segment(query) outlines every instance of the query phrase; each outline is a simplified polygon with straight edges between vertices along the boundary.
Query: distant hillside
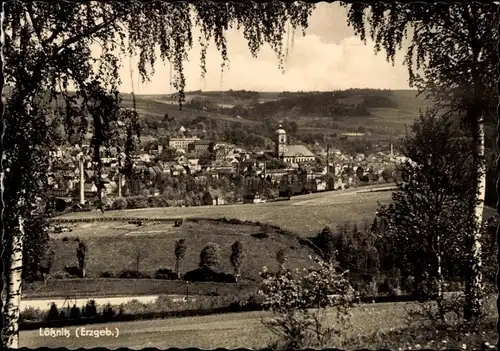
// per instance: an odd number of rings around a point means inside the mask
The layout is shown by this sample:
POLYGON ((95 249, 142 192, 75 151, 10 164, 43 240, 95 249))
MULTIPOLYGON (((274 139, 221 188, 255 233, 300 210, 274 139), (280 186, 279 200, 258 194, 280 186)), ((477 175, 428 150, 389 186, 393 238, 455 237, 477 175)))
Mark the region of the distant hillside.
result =
MULTIPOLYGON (((214 130, 212 124, 216 124, 216 132, 203 133, 208 138, 220 139, 225 137, 235 142, 242 139, 233 136, 235 130, 248 130, 248 125, 253 127, 248 139, 249 145, 268 145, 278 124, 286 125, 287 129, 297 142, 314 143, 321 140, 339 145, 346 142, 338 139, 354 132, 360 134, 351 138, 346 147, 352 148, 352 143, 358 143, 358 139, 367 139, 367 143, 376 142, 392 142, 404 133, 405 127, 410 126, 418 115, 420 109, 431 106, 425 99, 416 96, 416 91, 408 90, 351 89, 342 91, 320 92, 256 92, 243 90, 237 91, 192 91, 186 92, 186 102, 180 111, 176 95, 161 94, 136 96, 136 106, 142 121, 153 127, 148 130, 156 130, 161 133, 163 129, 178 129, 180 125, 197 130, 198 135, 202 130, 214 130), (162 122, 168 113, 168 123, 162 122), (163 124, 163 128, 157 129, 158 124, 163 124)), ((130 94, 124 94, 122 104, 126 107, 132 107, 132 99, 130 94)))

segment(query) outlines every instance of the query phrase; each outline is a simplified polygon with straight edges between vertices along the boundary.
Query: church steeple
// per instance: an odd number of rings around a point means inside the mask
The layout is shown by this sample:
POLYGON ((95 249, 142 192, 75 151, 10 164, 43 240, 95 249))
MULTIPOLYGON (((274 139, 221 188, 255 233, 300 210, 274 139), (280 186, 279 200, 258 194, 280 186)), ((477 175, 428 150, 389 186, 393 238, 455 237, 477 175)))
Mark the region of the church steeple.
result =
POLYGON ((286 148, 287 140, 287 136, 286 132, 282 127, 282 125, 279 125, 279 127, 276 131, 275 149, 276 157, 281 157, 286 148))

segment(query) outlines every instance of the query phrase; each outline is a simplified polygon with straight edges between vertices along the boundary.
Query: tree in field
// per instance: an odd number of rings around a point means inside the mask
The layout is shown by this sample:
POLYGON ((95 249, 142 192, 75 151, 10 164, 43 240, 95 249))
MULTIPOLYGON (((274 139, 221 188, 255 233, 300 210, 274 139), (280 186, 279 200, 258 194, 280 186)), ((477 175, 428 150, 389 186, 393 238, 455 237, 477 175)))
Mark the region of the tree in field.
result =
POLYGON ((213 243, 209 243, 204 247, 200 253, 200 258, 199 267, 202 268, 209 268, 213 269, 218 267, 220 263, 220 258, 219 247, 218 245, 213 243))
POLYGON ((39 269, 41 277, 43 281, 46 281, 47 275, 49 274, 53 264, 55 257, 55 251, 50 248, 49 247, 41 259, 39 265, 39 269))
POLYGON ((243 254, 242 251, 243 250, 242 245, 240 241, 235 241, 237 242, 234 242, 231 248, 231 252, 230 261, 233 268, 236 281, 237 282, 239 278, 241 273, 242 257, 243 254))
MULTIPOLYGON (((38 226, 31 226, 42 195, 47 187, 48 152, 58 141, 52 137, 48 127, 53 119, 59 120, 64 128, 66 140, 80 144, 87 131, 93 132, 91 142, 97 186, 101 186, 101 146, 117 145, 129 155, 136 140, 140 135, 137 111, 120 109, 119 78, 118 72, 124 56, 139 54, 138 70, 143 81, 148 79, 157 58, 157 47, 163 61, 171 62, 176 73, 174 85, 179 92, 179 103, 183 103, 185 80, 183 63, 193 42, 193 25, 200 27, 203 46, 201 59, 203 75, 205 71, 205 57, 207 45, 213 40, 222 55, 224 62, 228 62, 228 50, 225 36, 228 29, 234 26, 243 29, 252 54, 256 55, 263 43, 268 43, 278 55, 281 68, 283 60, 283 33, 288 22, 294 29, 307 27, 307 21, 314 5, 302 3, 218 3, 199 1, 194 4, 157 2, 152 3, 76 3, 72 2, 38 3, 11 2, 2 4, 4 15, 3 78, 10 87, 6 100, 1 136, 4 159, 0 165, 4 234, 1 251, 5 263, 1 288, 4 298, 0 307, 5 318, 1 319, 2 346, 15 348, 18 344, 19 301, 21 294, 21 285, 24 244, 36 241, 42 231, 38 226), (126 140, 120 139, 117 126, 120 120, 126 125, 126 140), (93 56, 91 45, 100 45, 101 53, 93 56)), ((127 157, 122 171, 125 176, 131 172, 131 160, 127 157)))
MULTIPOLYGON (((436 117, 436 111, 427 111, 414 123, 411 133, 407 133, 403 154, 411 160, 403 164, 400 170, 405 181, 396 183, 398 188, 392 195, 393 203, 387 206, 381 205, 378 210, 378 216, 388 223, 384 233, 385 239, 391 243, 397 257, 396 266, 406 269, 405 275, 414 276, 426 295, 436 296, 440 319, 444 322, 445 314, 443 302, 443 290, 445 279, 443 268, 448 260, 460 254, 460 248, 469 237, 467 233, 470 228, 470 223, 464 214, 469 210, 471 205, 467 199, 474 195, 474 168, 470 138, 464 137, 464 133, 453 127, 450 117, 436 117)), ((467 254, 460 257, 465 260, 467 254)))
POLYGON ((175 263, 175 271, 177 275, 177 276, 180 280, 180 268, 182 259, 184 258, 187 250, 187 246, 185 242, 185 239, 178 239, 180 240, 176 240, 174 253, 175 253, 176 262, 175 263))
POLYGON ((78 262, 78 266, 81 273, 81 277, 85 279, 86 273, 86 269, 85 271, 86 265, 86 260, 87 248, 86 244, 82 241, 78 239, 78 241, 77 239, 78 245, 76 251, 77 258, 78 262))
POLYGON ((475 321, 481 314, 481 253, 480 236, 485 194, 485 141, 484 124, 494 121, 497 91, 495 73, 498 60, 497 44, 498 34, 496 27, 498 22, 497 5, 493 3, 455 3, 451 4, 439 3, 432 4, 422 3, 377 3, 370 4, 355 3, 343 5, 349 8, 348 21, 362 40, 366 39, 365 25, 369 26, 371 39, 375 41, 375 52, 385 51, 388 61, 394 62, 396 51, 401 48, 404 40, 408 37, 410 42, 404 62, 408 68, 410 84, 435 102, 438 107, 447 112, 459 114, 464 130, 468 130, 473 140, 473 158, 475 174, 475 182, 473 186, 476 196, 471 199, 472 205, 467 216, 471 223, 469 246, 463 249, 470 251, 474 262, 467 285, 466 300, 466 319, 475 321))

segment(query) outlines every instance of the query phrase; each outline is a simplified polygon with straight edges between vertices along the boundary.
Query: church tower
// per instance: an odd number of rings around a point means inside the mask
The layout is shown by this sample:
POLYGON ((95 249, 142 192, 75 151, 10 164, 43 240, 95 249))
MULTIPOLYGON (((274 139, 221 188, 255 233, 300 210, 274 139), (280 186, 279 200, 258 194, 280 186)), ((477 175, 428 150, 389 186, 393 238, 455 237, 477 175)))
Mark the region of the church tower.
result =
POLYGON ((276 131, 275 150, 276 157, 281 157, 286 150, 287 138, 286 132, 282 127, 282 125, 279 125, 279 127, 276 131))

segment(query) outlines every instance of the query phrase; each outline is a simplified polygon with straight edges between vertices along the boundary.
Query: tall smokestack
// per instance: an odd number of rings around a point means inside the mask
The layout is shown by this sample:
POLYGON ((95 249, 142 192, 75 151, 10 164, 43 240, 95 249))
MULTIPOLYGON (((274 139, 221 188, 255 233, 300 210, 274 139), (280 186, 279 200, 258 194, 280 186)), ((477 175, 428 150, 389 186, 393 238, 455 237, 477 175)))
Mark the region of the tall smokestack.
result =
POLYGON ((394 156, 393 149, 393 145, 391 142, 390 147, 390 154, 392 158, 394 156))
POLYGON ((326 168, 328 174, 330 171, 329 161, 329 157, 330 145, 327 145, 326 156, 326 168))
POLYGON ((80 155, 79 163, 80 169, 80 204, 83 205, 85 204, 84 191, 84 164, 83 155, 80 155))
POLYGON ((119 170, 118 175, 118 197, 121 198, 122 196, 122 179, 121 170, 119 170))

